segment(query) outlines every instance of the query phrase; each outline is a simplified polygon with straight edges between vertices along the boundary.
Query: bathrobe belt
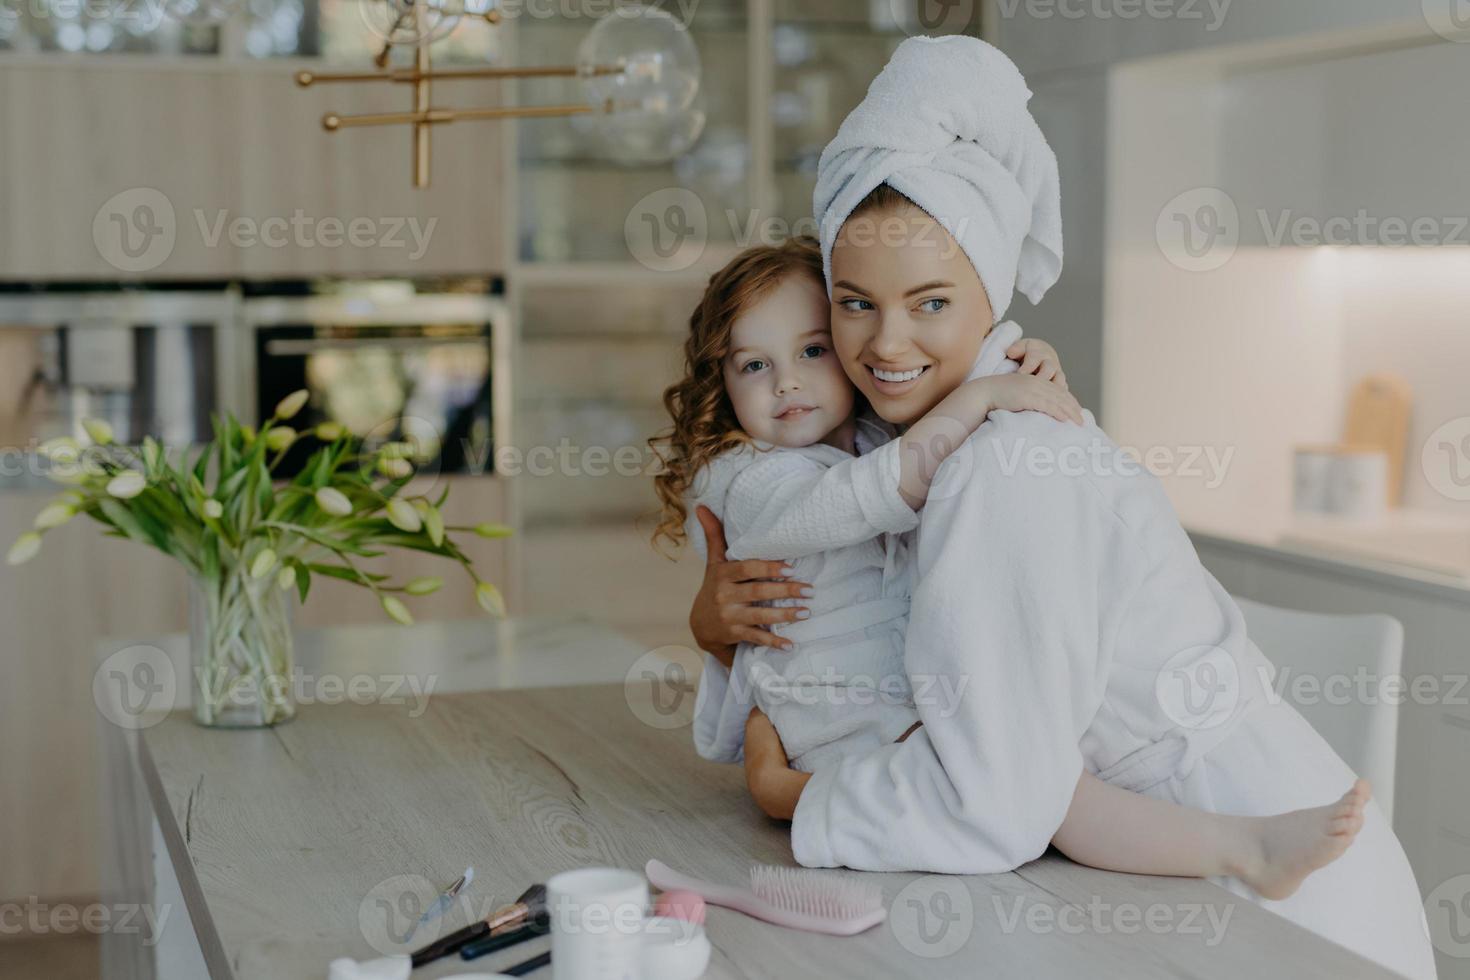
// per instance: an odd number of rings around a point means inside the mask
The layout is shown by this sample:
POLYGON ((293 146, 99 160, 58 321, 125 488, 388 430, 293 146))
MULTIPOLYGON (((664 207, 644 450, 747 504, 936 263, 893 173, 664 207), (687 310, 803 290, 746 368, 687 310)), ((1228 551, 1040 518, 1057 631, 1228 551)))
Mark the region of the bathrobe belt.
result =
POLYGON ((883 623, 906 616, 909 609, 910 599, 905 597, 888 597, 843 607, 805 620, 779 626, 777 630, 783 637, 799 644, 817 640, 838 638, 883 623))

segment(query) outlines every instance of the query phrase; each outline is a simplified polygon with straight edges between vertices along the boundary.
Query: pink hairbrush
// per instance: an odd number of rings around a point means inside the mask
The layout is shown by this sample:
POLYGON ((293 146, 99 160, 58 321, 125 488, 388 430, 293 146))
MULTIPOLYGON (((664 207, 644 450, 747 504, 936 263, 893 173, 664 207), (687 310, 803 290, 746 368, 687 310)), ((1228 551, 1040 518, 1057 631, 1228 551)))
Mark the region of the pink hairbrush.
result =
POLYGON ((887 917, 881 891, 876 885, 849 877, 818 871, 759 865, 752 867, 750 889, 715 884, 684 875, 655 860, 649 860, 644 872, 651 883, 663 890, 692 892, 711 904, 729 908, 774 924, 810 932, 844 936, 858 934, 882 922, 887 917))
POLYGON ((706 904, 703 898, 695 892, 677 889, 663 892, 655 901, 655 915, 678 919, 697 925, 705 923, 706 904))

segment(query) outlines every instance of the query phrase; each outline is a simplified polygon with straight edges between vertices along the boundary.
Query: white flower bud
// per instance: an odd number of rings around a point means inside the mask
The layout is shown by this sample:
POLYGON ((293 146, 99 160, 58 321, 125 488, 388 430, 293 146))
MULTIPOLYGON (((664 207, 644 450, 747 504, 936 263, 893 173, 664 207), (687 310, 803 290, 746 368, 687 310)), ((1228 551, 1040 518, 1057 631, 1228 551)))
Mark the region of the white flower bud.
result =
POLYGON ((348 516, 354 511, 351 502, 341 491, 329 486, 317 490, 314 496, 317 504, 325 512, 334 516, 348 516))
POLYGON ((142 473, 130 470, 118 474, 107 483, 106 490, 112 496, 119 499, 130 499, 139 495, 147 486, 145 477, 142 473))

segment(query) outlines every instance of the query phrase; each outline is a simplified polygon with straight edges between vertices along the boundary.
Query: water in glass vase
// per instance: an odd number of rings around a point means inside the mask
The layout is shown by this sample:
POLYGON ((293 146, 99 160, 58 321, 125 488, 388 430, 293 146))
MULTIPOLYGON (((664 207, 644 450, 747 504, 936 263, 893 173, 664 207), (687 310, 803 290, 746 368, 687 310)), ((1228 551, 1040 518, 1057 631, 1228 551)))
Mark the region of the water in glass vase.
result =
POLYGON ((192 693, 195 721, 209 727, 261 727, 279 724, 294 718, 295 706, 292 689, 293 653, 291 610, 294 590, 281 591, 274 576, 253 577, 247 568, 239 566, 215 579, 193 577, 190 600, 190 636, 194 681, 192 693))

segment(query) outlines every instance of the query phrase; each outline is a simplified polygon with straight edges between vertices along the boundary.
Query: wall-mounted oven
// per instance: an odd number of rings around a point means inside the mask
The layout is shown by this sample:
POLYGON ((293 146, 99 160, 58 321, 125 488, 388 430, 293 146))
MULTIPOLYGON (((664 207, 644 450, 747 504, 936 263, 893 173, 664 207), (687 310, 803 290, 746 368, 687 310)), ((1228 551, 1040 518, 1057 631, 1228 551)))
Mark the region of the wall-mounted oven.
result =
MULTIPOLYGON (((372 442, 409 439, 424 450, 437 473, 480 474, 493 472, 493 453, 504 414, 496 384, 497 367, 508 360, 509 320, 506 304, 490 282, 455 283, 451 289, 402 281, 364 281, 309 285, 310 295, 279 295, 301 286, 249 286, 242 304, 245 338, 253 360, 252 385, 256 418, 269 418, 281 397, 305 387, 311 394, 306 410, 292 423, 299 429, 329 420, 372 442)), ((282 476, 298 471, 312 447, 305 441, 282 461, 282 476)))

